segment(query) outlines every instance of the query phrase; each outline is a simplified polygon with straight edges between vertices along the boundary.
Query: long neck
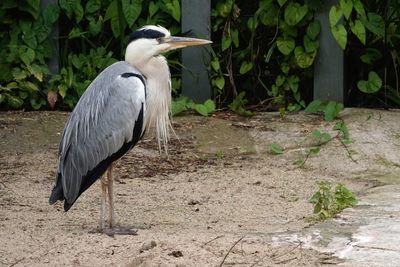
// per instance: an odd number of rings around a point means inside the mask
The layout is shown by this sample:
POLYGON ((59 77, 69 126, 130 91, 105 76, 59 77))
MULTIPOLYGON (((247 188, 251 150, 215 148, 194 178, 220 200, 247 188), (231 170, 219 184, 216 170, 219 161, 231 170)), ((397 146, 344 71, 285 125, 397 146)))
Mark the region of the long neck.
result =
POLYGON ((146 129, 153 128, 155 131, 160 150, 162 146, 167 153, 167 147, 169 136, 169 131, 171 127, 170 117, 171 99, 171 85, 169 68, 166 59, 162 56, 157 56, 141 62, 133 62, 126 57, 126 61, 135 67, 146 77, 147 83, 147 97, 146 102, 145 125, 146 129))

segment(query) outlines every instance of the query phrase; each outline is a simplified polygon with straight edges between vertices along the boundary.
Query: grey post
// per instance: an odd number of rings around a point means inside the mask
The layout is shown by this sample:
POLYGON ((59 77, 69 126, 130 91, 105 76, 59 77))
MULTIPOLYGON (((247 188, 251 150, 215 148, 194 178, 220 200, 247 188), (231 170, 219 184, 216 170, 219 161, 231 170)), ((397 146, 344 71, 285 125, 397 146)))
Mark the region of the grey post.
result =
MULTIPOLYGON (((203 102, 211 97, 211 88, 208 76, 207 67, 210 61, 210 53, 203 47, 190 47, 182 50, 182 62, 183 66, 182 73, 182 94, 197 102, 203 102)), ((209 39, 211 31, 210 24, 211 16, 211 0, 182 0, 182 33, 190 32, 189 36, 194 37, 209 39)))
MULTIPOLYGON (((50 36, 49 36, 52 48, 53 55, 51 59, 47 62, 49 69, 52 74, 56 74, 59 73, 59 34, 58 19, 53 26, 50 36)), ((48 5, 51 4, 58 5, 58 0, 43 0, 39 2, 42 10, 48 5)))
POLYGON ((329 100, 335 101, 343 103, 344 99, 344 51, 341 49, 331 33, 329 21, 329 10, 331 6, 338 3, 338 0, 325 0, 324 5, 321 10, 316 16, 316 19, 320 21, 321 25, 321 30, 319 38, 320 45, 314 66, 314 99, 318 99, 326 101, 329 100))

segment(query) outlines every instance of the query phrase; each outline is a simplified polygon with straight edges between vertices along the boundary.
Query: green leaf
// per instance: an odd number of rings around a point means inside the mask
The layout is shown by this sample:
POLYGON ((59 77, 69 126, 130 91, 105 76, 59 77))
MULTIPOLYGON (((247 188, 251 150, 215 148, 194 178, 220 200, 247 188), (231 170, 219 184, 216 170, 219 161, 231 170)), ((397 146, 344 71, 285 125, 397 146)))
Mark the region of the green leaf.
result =
POLYGON ((20 58, 25 64, 26 65, 30 65, 34 59, 35 57, 35 51, 33 49, 29 48, 28 47, 25 51, 20 54, 20 58))
POLYGON ((37 85, 29 81, 24 81, 20 83, 20 86, 23 88, 28 90, 32 92, 39 91, 39 89, 37 85))
POLYGON ((4 102, 5 100, 5 95, 1 94, 0 95, 0 104, 4 102))
POLYGON ((224 51, 228 48, 230 47, 232 41, 230 37, 229 36, 223 35, 222 37, 221 46, 221 50, 224 51))
POLYGON ((319 21, 315 20, 309 24, 306 30, 307 36, 314 40, 316 39, 320 32, 321 26, 319 21))
POLYGON ((353 0, 354 9, 355 9, 357 13, 362 17, 360 18, 366 18, 366 13, 364 8, 364 4, 360 1, 362 0, 353 0))
POLYGON ((231 37, 232 41, 236 48, 240 47, 239 46, 239 33, 237 29, 233 29, 232 31, 231 29, 231 37))
POLYGON ((220 71, 220 65, 219 61, 217 57, 214 57, 212 61, 210 63, 212 67, 215 71, 220 71))
POLYGON ((270 5, 267 9, 263 10, 264 11, 260 13, 260 22, 266 26, 274 26, 278 25, 278 21, 279 17, 278 14, 279 10, 277 6, 275 5, 270 5))
POLYGON ((289 55, 293 50, 295 47, 295 41, 294 39, 289 37, 285 39, 281 37, 279 37, 276 42, 278 49, 281 53, 285 55, 289 55))
POLYGON ((51 27, 58 19, 60 11, 58 5, 52 4, 47 4, 43 12, 43 17, 44 23, 47 27, 51 27))
POLYGON ((172 0, 174 1, 165 4, 166 7, 169 12, 170 15, 178 22, 180 22, 181 12, 180 4, 178 0, 172 0))
POLYGON ((248 29, 252 32, 257 28, 258 24, 258 20, 257 20, 253 17, 249 17, 248 22, 247 20, 247 25, 248 29))
POLYGON ((232 0, 229 0, 225 1, 217 1, 216 8, 217 11, 219 16, 225 18, 230 14, 233 6, 233 2, 232 0))
POLYGON ((28 68, 29 71, 38 81, 42 82, 43 80, 43 73, 42 69, 39 65, 35 64, 31 65, 29 65, 28 68))
POLYGON ((343 14, 347 20, 348 20, 353 9, 353 1, 351 0, 340 0, 339 5, 340 3, 340 7, 343 12, 343 14))
POLYGON ((157 3, 156 5, 152 0, 149 5, 149 14, 150 18, 152 17, 156 14, 159 9, 159 4, 157 3))
POLYGON ((284 18, 286 23, 291 26, 297 25, 300 21, 304 18, 308 11, 308 7, 305 5, 303 5, 303 6, 298 3, 290 2, 287 6, 284 13, 284 18))
POLYGON ((92 36, 96 36, 101 32, 103 24, 103 20, 101 16, 100 16, 97 22, 95 19, 90 17, 88 18, 89 22, 89 31, 92 36))
POLYGON ((40 109, 42 106, 46 104, 46 102, 42 99, 38 99, 32 98, 31 100, 30 98, 30 103, 33 109, 36 110, 40 109))
POLYGON ((216 108, 214 101, 213 101, 210 99, 209 99, 205 101, 203 105, 207 108, 208 113, 210 113, 215 112, 216 108))
POLYGON ((349 131, 347 127, 347 126, 344 121, 341 121, 337 122, 333 128, 333 130, 337 130, 342 132, 344 141, 348 141, 347 142, 350 140, 349 131))
POLYGON ((23 34, 22 38, 24 41, 30 48, 35 49, 37 48, 37 40, 35 34, 31 29, 30 31, 24 34, 23 34))
POLYGON ((195 104, 194 107, 195 111, 199 113, 199 114, 203 116, 207 116, 211 113, 215 111, 215 105, 213 101, 212 100, 208 100, 203 103, 205 104, 195 104))
POLYGON ((357 37, 361 42, 361 43, 365 45, 366 41, 366 35, 365 28, 361 21, 359 20, 355 20, 355 21, 350 23, 350 28, 351 30, 357 37))
POLYGON ((303 40, 304 45, 306 53, 316 52, 318 50, 319 46, 319 41, 314 41, 310 39, 308 35, 304 35, 303 40))
POLYGON ((317 53, 317 51, 316 51, 309 53, 305 52, 303 48, 304 47, 299 46, 297 47, 296 47, 294 52, 297 65, 301 68, 306 68, 310 67, 313 63, 317 53))
POLYGON ((378 74, 376 72, 372 71, 371 71, 368 76, 368 80, 367 81, 363 80, 360 80, 357 84, 357 88, 358 86, 359 90, 365 93, 369 94, 378 92, 379 90, 382 86, 382 81, 378 74))
POLYGON ((223 76, 220 76, 213 80, 216 86, 221 90, 224 88, 225 84, 225 80, 223 76))
POLYGON ((120 36, 121 32, 121 27, 119 19, 118 4, 118 0, 113 0, 107 8, 105 16, 104 21, 111 20, 111 27, 114 37, 117 38, 120 36))
POLYGON ((300 81, 299 77, 295 75, 292 75, 287 78, 287 83, 289 87, 294 93, 298 92, 299 82, 300 81))
POLYGON ((270 153, 277 155, 283 154, 284 152, 284 150, 279 144, 273 143, 269 145, 269 149, 270 153))
POLYGON ((252 69, 253 67, 253 63, 251 62, 243 61, 240 68, 240 74, 242 74, 242 75, 246 73, 252 69))
POLYGON ((288 0, 277 0, 278 4, 282 7, 287 1, 288 0))
POLYGON ((27 76, 28 78, 28 72, 17 67, 16 67, 12 69, 12 75, 15 80, 22 80, 26 78, 27 76))
POLYGON ((71 19, 74 12, 75 6, 75 0, 60 0, 58 1, 60 6, 65 12, 65 13, 69 19, 71 19))
POLYGON ((360 57, 361 61, 367 64, 372 64, 377 60, 382 58, 382 53, 377 49, 371 48, 367 48, 365 53, 360 57))
POLYGON ((339 25, 332 27, 331 26, 331 31, 334 37, 338 43, 340 47, 344 50, 346 46, 347 42, 347 32, 343 24, 339 24, 339 25))
POLYGON ((384 37, 385 31, 385 23, 383 18, 379 14, 371 12, 369 12, 368 15, 368 19, 362 18, 361 19, 362 22, 367 29, 371 32, 377 35, 382 38, 384 37))
POLYGON ((8 95, 7 98, 7 103, 11 108, 16 109, 20 108, 23 104, 23 100, 18 97, 12 96, 13 95, 8 95))
POLYGON ((330 101, 327 105, 324 110, 324 120, 327 121, 333 121, 339 114, 343 109, 344 108, 342 103, 338 103, 333 101, 330 101))
POLYGON ((312 113, 322 112, 324 110, 324 106, 321 100, 316 99, 316 100, 313 101, 306 107, 305 112, 312 113))
POLYGON ((332 27, 336 26, 336 25, 339 21, 342 16, 342 10, 337 6, 332 6, 329 12, 329 18, 330 26, 332 27))
POLYGON ((38 19, 40 14, 40 0, 28 0, 30 1, 25 1, 21 3, 19 2, 17 0, 17 3, 19 3, 18 8, 19 10, 24 11, 25 11, 31 14, 34 19, 38 19))
POLYGON ((124 16, 129 27, 132 27, 140 15, 142 10, 142 0, 123 0, 121 1, 122 5, 122 8, 124 16))
POLYGON ((82 32, 80 29, 80 28, 75 27, 73 28, 72 29, 68 36, 68 39, 72 39, 82 37, 85 33, 86 32, 82 32))
POLYGON ((98 0, 89 0, 86 4, 85 10, 87 14, 88 13, 91 14, 97 11, 101 8, 100 3, 98 0))
POLYGON ((76 1, 74 9, 75 17, 77 23, 79 23, 82 19, 84 15, 84 11, 82 6, 80 2, 81 1, 76 1))
POLYGON ((174 116, 187 110, 188 109, 188 105, 186 104, 190 101, 185 97, 180 97, 178 98, 173 100, 172 103, 171 110, 172 116, 174 116))
POLYGON ((265 63, 269 63, 272 56, 274 50, 276 46, 276 43, 274 43, 269 49, 267 53, 264 57, 265 61, 265 63))
POLYGON ((319 139, 320 142, 326 142, 332 139, 331 135, 329 133, 325 132, 321 132, 318 130, 314 130, 312 133, 312 137, 316 139, 319 139))

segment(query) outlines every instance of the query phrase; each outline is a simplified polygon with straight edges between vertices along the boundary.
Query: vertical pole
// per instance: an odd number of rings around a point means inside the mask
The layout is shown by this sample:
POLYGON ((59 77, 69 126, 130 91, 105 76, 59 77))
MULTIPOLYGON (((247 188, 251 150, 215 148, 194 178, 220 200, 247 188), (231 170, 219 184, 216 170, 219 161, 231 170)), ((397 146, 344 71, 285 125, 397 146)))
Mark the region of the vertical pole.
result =
MULTIPOLYGON (((47 62, 49 69, 51 73, 55 74, 59 73, 59 33, 58 20, 53 26, 50 36, 50 40, 53 54, 51 59, 47 62)), ((41 8, 43 11, 45 7, 50 4, 58 5, 58 0, 41 0, 40 3, 41 8)))
POLYGON ((319 38, 320 44, 318 54, 315 61, 314 68, 314 99, 319 99, 325 101, 330 100, 343 103, 344 99, 344 51, 339 46, 331 33, 329 21, 329 11, 331 6, 337 4, 339 0, 325 0, 324 4, 320 12, 316 16, 317 20, 319 20, 321 24, 321 30, 319 38))
MULTIPOLYGON (((208 76, 207 66, 209 65, 210 59, 210 55, 205 47, 190 47, 182 50, 182 61, 183 65, 182 76, 182 94, 197 102, 203 102, 211 97, 211 88, 208 76)), ((182 33, 189 32, 188 36, 201 38, 210 39, 211 31, 210 20, 211 22, 211 0, 182 0, 182 33)))

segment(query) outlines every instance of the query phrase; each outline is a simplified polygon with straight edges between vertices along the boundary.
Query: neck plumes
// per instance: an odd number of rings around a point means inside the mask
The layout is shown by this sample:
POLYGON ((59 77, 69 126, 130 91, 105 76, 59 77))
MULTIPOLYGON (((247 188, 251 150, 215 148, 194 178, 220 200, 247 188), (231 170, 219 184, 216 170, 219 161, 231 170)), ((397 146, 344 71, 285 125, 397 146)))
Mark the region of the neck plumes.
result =
POLYGON ((169 131, 171 127, 170 117, 171 99, 171 85, 169 68, 166 59, 162 56, 155 56, 146 60, 138 61, 131 60, 126 57, 126 61, 140 71, 145 77, 147 81, 147 91, 145 121, 145 129, 154 128, 158 142, 160 151, 163 146, 166 153, 169 136, 169 131))

